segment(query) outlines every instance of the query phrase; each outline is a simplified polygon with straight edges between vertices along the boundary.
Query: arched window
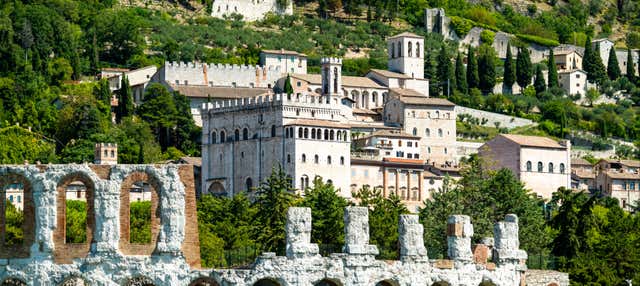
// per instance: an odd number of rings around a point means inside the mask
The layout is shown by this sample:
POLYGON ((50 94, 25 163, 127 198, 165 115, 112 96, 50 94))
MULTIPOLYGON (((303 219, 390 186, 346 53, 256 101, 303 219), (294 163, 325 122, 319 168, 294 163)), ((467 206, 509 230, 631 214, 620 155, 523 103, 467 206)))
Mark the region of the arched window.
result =
POLYGON ((531 161, 527 161, 526 164, 526 170, 530 172, 532 171, 532 163, 531 161))
POLYGON ((397 57, 402 57, 402 44, 403 43, 399 42, 397 44, 397 57))
POLYGON ((240 133, 239 129, 236 129, 234 133, 234 139, 235 141, 239 141, 240 139, 240 133))
POLYGON ((337 140, 340 141, 342 140, 342 133, 341 131, 337 131, 337 140))
POLYGON ((315 128, 312 128, 311 131, 311 139, 316 139, 316 132, 315 128))
POLYGON ((334 67, 334 71, 333 86, 333 93, 336 94, 338 93, 338 78, 339 76, 337 67, 334 67))
POLYGON ((221 131, 220 134, 220 142, 223 143, 226 141, 226 136, 225 131, 221 131))
POLYGON ((303 138, 303 128, 300 128, 299 126, 298 131, 298 138, 303 138))
POLYGON ((343 139, 344 141, 348 141, 348 136, 347 131, 343 131, 343 139))
POLYGON ((308 128, 304 128, 304 137, 305 139, 309 138, 309 132, 308 128))
POLYGON ((330 140, 334 140, 334 132, 332 129, 330 132, 330 137, 329 138, 330 140))
POLYGON ((408 57, 412 57, 412 42, 409 42, 408 45, 408 57))
POLYGON ((560 163, 559 167, 560 169, 560 173, 564 174, 565 172, 565 167, 564 163, 560 163))
POLYGON ((419 59, 421 52, 421 47, 420 42, 417 42, 416 45, 416 57, 418 57, 419 59))
POLYGON ((277 126, 273 125, 271 127, 271 137, 276 137, 276 127, 277 126))
POLYGON ((548 163, 548 171, 549 173, 553 173, 554 171, 554 167, 553 163, 549 162, 551 163, 548 163))
POLYGON ((304 154, 303 153, 301 159, 302 163, 306 163, 306 155, 304 154))
POLYGON ((326 129, 324 131, 324 138, 325 140, 329 140, 329 131, 330 130, 326 129))
POLYGON ((319 157, 320 156, 316 155, 314 157, 314 162, 315 164, 319 164, 319 157))
POLYGON ((253 190, 253 185, 252 180, 249 176, 249 178, 247 178, 245 182, 246 190, 248 192, 253 190))
POLYGON ((443 137, 443 133, 442 129, 438 129, 438 135, 439 137, 443 137))
POLYGON ((217 134, 214 130, 211 134, 211 144, 216 144, 217 142, 217 134))
POLYGON ((440 113, 441 112, 437 111, 434 113, 436 114, 436 118, 440 118, 440 113))
POLYGON ((431 148, 429 147, 427 147, 427 150, 430 155, 431 152, 431 148))
POLYGON ((543 164, 542 162, 538 162, 537 167, 537 171, 539 172, 543 172, 543 164))
POLYGON ((317 139, 322 139, 322 133, 321 129, 317 129, 317 137, 316 135, 317 139))
POLYGON ((448 149, 446 148, 444 148, 444 154, 448 154, 448 149))
POLYGON ((341 156, 340 159, 340 165, 344 165, 345 163, 344 157, 341 156))
POLYGON ((393 44, 391 44, 391 51, 390 56, 391 58, 395 58, 396 57, 395 52, 395 45, 393 44))
POLYGON ((414 127, 412 131, 412 134, 415 136, 417 136, 417 128, 414 127))
POLYGON ((430 137, 430 130, 431 129, 427 128, 425 130, 425 137, 430 137))
POLYGON ((327 164, 330 165, 332 164, 332 160, 331 156, 328 156, 327 159, 327 164))
POLYGON ((287 154, 287 163, 290 163, 291 161, 291 155, 289 154, 287 154))
POLYGON ((248 130, 249 129, 245 128, 243 130, 243 140, 248 140, 248 130))

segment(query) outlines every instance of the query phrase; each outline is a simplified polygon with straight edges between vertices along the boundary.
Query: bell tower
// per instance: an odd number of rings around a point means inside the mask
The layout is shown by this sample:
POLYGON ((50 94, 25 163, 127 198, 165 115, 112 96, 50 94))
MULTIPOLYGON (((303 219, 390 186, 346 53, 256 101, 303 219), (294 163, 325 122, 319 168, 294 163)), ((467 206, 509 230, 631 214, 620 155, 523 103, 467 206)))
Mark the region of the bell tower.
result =
POLYGON ((424 38, 413 33, 405 32, 389 38, 387 40, 388 50, 389 54, 388 61, 388 69, 391 71, 401 73, 411 78, 418 79, 424 79, 424 38))
POLYGON ((342 88, 342 78, 341 74, 342 60, 339 58, 321 58, 322 78, 322 96, 327 96, 328 98, 335 97, 341 98, 343 93, 342 88))

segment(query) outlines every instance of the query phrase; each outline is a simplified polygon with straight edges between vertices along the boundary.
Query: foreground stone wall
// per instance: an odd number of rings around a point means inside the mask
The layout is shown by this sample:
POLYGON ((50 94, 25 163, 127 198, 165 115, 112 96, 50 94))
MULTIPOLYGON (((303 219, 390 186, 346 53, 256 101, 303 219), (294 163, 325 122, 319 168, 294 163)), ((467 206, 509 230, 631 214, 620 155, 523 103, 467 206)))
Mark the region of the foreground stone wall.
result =
MULTIPOLYGON (((71 165, 55 166, 12 166, 0 167, 0 182, 5 183, 23 179, 33 198, 34 214, 24 228, 33 228, 32 238, 24 240, 28 243, 28 254, 4 252, 0 262, 0 285, 258 285, 304 286, 315 285, 350 285, 359 286, 390 285, 430 285, 436 282, 446 282, 450 285, 478 285, 483 282, 508 286, 524 285, 527 253, 519 249, 518 224, 516 215, 509 215, 495 226, 493 238, 471 250, 471 239, 474 229, 468 216, 451 216, 446 223, 450 260, 429 260, 423 238, 423 227, 416 215, 402 215, 399 220, 399 260, 391 261, 375 260, 379 249, 369 241, 368 208, 348 207, 345 211, 345 244, 342 252, 323 257, 319 255, 318 245, 311 243, 312 217, 310 208, 290 208, 287 215, 286 230, 286 256, 277 256, 273 253, 263 253, 250 267, 239 269, 199 269, 199 246, 197 236, 197 222, 192 171, 188 166, 176 165, 154 166, 147 165, 115 166, 71 165), (67 181, 81 178, 92 190, 94 220, 89 227, 92 233, 89 251, 83 254, 79 251, 56 252, 64 242, 53 240, 54 235, 61 227, 57 211, 58 192, 67 181), (148 180, 156 194, 152 203, 158 210, 152 217, 153 239, 151 245, 133 245, 128 243, 128 230, 122 226, 127 220, 124 190, 135 180, 148 180)), ((557 285, 569 285, 559 280, 557 285)))

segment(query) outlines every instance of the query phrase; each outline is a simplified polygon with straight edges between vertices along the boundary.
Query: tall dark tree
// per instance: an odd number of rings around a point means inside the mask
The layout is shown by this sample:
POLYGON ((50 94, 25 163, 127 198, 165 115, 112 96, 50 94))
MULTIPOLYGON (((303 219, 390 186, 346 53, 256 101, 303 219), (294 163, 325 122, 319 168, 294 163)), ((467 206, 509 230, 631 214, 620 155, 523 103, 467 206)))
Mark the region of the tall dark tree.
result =
POLYGON ((536 68, 536 73, 534 83, 534 87, 536 91, 537 94, 544 92, 546 89, 546 84, 545 82, 543 73, 541 68, 540 65, 537 65, 536 68))
POLYGON ((533 73, 531 59, 530 60, 529 50, 526 48, 519 48, 516 63, 516 80, 519 86, 523 89, 527 87, 531 82, 532 77, 533 73))
POLYGON ((478 63, 478 69, 483 71, 479 75, 479 86, 481 90, 485 93, 491 93, 496 82, 496 78, 495 57, 496 59, 495 50, 491 46, 487 45, 482 45, 479 50, 478 63))
POLYGON ((583 58, 583 68, 586 73, 587 73, 587 77, 590 82, 594 82, 593 78, 592 77, 594 66, 593 59, 594 52, 593 48, 591 44, 591 37, 587 36, 585 43, 584 53, 583 58))
POLYGON ((621 70, 620 70, 616 54, 615 49, 613 46, 610 50, 607 68, 607 74, 610 80, 617 80, 621 75, 621 70))
POLYGON ((120 88, 117 92, 118 98, 118 104, 116 116, 117 122, 121 122, 122 118, 132 116, 134 112, 134 106, 132 93, 127 76, 123 74, 120 88))
POLYGON ((106 79, 102 79, 94 86, 93 91, 94 96, 97 101, 101 103, 101 107, 100 107, 104 114, 111 118, 111 92, 108 81, 106 79))
POLYGON ((626 76, 631 82, 635 82, 635 71, 633 57, 633 53, 631 49, 629 47, 627 50, 627 59, 626 72, 626 76))
POLYGON ((596 46, 595 51, 593 48, 591 42, 591 38, 587 37, 585 44, 585 51, 583 61, 583 68, 587 74, 587 78, 589 82, 594 83, 601 84, 607 77, 606 71, 602 62, 599 52, 599 46, 596 46))
POLYGON ((450 77, 451 73, 450 69, 451 65, 451 61, 446 50, 446 46, 443 44, 438 55, 437 62, 437 78, 442 88, 439 93, 447 94, 451 87, 450 84, 450 77))
POLYGON ((150 84, 145 93, 144 100, 138 110, 139 116, 144 120, 149 123, 163 151, 166 150, 169 146, 173 146, 175 142, 172 132, 176 126, 176 117, 178 114, 174 100, 171 94, 162 84, 150 84))
POLYGON ((466 71, 463 63, 461 54, 458 52, 456 59, 455 66, 455 70, 456 86, 457 90, 463 93, 467 93, 467 86, 466 71))
POLYGON ((513 85, 516 81, 516 69, 513 60, 510 44, 508 44, 507 47, 506 59, 504 65, 503 83, 507 90, 511 93, 512 87, 513 85))
POLYGON ((467 56, 468 57, 467 62, 467 84, 469 89, 476 88, 480 87, 479 86, 479 80, 478 65, 473 47, 469 46, 467 56))
POLYGON ((291 79, 289 74, 287 74, 287 78, 286 78, 284 86, 284 90, 285 94, 290 95, 294 93, 293 88, 291 83, 291 79))
POLYGON ((548 78, 547 83, 549 88, 558 87, 558 75, 553 48, 550 48, 550 50, 548 62, 548 78))
POLYGON ((594 65, 594 76, 596 80, 597 83, 600 84, 604 83, 607 78, 607 70, 603 63, 602 58, 600 54, 600 50, 599 46, 597 46, 594 53, 595 55, 593 56, 594 60, 593 59, 594 65))

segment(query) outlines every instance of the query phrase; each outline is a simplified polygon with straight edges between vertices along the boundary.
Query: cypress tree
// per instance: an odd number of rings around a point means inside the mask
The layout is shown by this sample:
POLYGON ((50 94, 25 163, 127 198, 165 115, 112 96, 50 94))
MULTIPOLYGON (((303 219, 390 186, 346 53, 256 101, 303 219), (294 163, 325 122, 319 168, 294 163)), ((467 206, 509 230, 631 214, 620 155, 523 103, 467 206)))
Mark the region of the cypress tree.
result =
POLYGON ((593 70, 593 54, 594 52, 591 45, 591 39, 588 35, 587 38, 585 42, 585 46, 583 58, 583 68, 586 73, 587 73, 587 77, 590 82, 593 82, 592 76, 593 70))
POLYGON ((507 47, 507 51, 506 58, 504 65, 503 84, 509 91, 510 94, 511 92, 512 87, 516 80, 516 76, 515 69, 512 56, 510 44, 508 43, 507 47))
POLYGON ((453 91, 457 89, 457 83, 456 76, 455 63, 450 61, 449 64, 449 76, 448 74, 449 84, 450 86, 449 93, 453 93, 453 91))
POLYGON ((607 78, 607 70, 604 65, 601 58, 600 51, 600 50, 598 46, 594 53, 593 60, 594 65, 593 66, 594 70, 594 74, 596 81, 598 84, 602 84, 607 78))
POLYGON ((532 75, 532 64, 530 58, 529 52, 527 48, 520 48, 517 55, 516 64, 516 79, 519 86, 523 89, 531 83, 532 75))
POLYGON ((548 62, 548 86, 549 88, 558 87, 558 74, 554 56, 553 48, 550 49, 550 50, 548 62))
POLYGON ((635 80, 635 71, 634 67, 633 56, 632 52, 630 48, 628 48, 627 51, 627 58, 626 73, 626 77, 630 80, 628 81, 634 82, 635 80))
POLYGON ((534 83, 534 87, 536 91, 536 93, 540 93, 545 91, 546 89, 546 84, 544 80, 544 76, 542 72, 542 70, 538 64, 536 67, 536 74, 534 83))
POLYGON ((495 61, 495 51, 491 46, 487 45, 482 45, 479 50, 478 63, 478 69, 483 71, 479 75, 479 86, 482 91, 486 93, 491 93, 496 82, 495 61))
POLYGON ((470 45, 468 51, 467 57, 468 55, 467 70, 467 81, 468 89, 476 88, 480 87, 479 86, 478 64, 474 54, 475 52, 474 50, 470 45))
POLYGON ((613 46, 610 50, 607 68, 607 74, 610 80, 617 80, 621 75, 621 70, 620 70, 616 54, 615 49, 613 46))
POLYGON ((457 90, 464 93, 467 91, 467 87, 466 72, 462 61, 462 57, 460 53, 458 52, 455 65, 456 67, 455 71, 456 83, 457 90))
POLYGON ((450 74, 450 60, 447 54, 444 43, 443 44, 438 55, 437 62, 437 77, 439 82, 443 88, 441 89, 439 93, 441 92, 446 93, 447 89, 450 88, 448 81, 450 74))
POLYGON ((128 78, 124 74, 121 81, 121 87, 118 91, 118 106, 116 116, 117 114, 117 121, 120 122, 122 118, 127 117, 133 115, 134 109, 132 91, 130 87, 128 78))
POLYGON ((293 93, 293 87, 292 87, 290 75, 288 74, 286 79, 285 81, 284 88, 284 92, 288 95, 294 94, 293 93))

